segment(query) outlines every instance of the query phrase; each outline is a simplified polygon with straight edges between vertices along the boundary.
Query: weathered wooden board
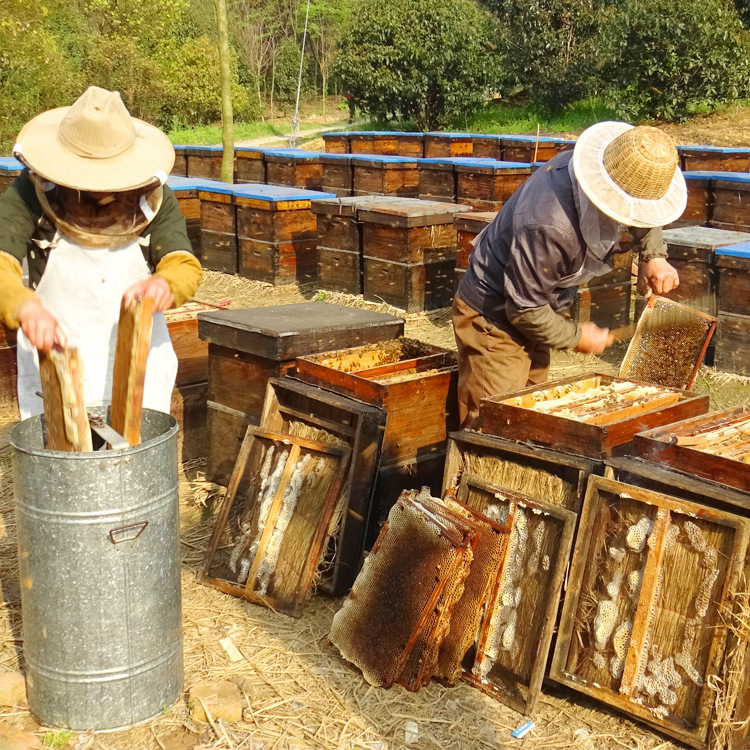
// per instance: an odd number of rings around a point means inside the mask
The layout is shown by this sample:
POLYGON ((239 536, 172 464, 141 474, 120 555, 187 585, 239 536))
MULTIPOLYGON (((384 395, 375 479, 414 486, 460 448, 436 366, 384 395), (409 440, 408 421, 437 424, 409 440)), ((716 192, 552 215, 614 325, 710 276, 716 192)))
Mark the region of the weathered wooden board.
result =
POLYGON ((553 158, 559 153, 557 139, 546 137, 524 136, 509 136, 502 139, 503 149, 503 159, 507 161, 532 163, 533 162, 545 162, 553 158))
POLYGON ((591 477, 574 554, 550 677, 557 681, 623 711, 696 748, 705 748, 715 693, 710 686, 716 680, 723 661, 727 637, 720 610, 728 606, 745 564, 749 528, 742 518, 659 493, 597 477, 591 477))
POLYGON ((479 405, 483 432, 522 442, 532 442, 596 459, 602 459, 617 451, 623 452, 638 432, 705 413, 708 409, 708 398, 685 391, 629 382, 612 376, 593 373, 585 376, 576 376, 524 389, 513 394, 495 396, 483 399, 479 405), (622 399, 618 403, 611 403, 616 391, 622 399))
POLYGON ((419 158, 423 157, 423 136, 422 132, 368 131, 349 132, 350 153, 362 154, 393 155, 419 158))
POLYGON ((486 158, 498 160, 503 160, 503 154, 502 137, 495 134, 472 134, 472 156, 475 158, 486 158))
POLYGON ((450 203, 456 203, 457 185, 457 178, 454 160, 447 157, 442 158, 424 159, 419 160, 419 197, 425 200, 438 201, 450 203))
POLYGON ((579 287, 570 314, 572 319, 582 323, 587 322, 595 322, 598 326, 607 328, 619 339, 629 336, 632 331, 630 327, 630 307, 632 286, 630 280, 606 284, 589 284, 579 287))
POLYGON ((18 415, 17 384, 16 341, 16 330, 7 328, 0 323, 0 409, 18 415))
POLYGON ((327 553, 319 588, 328 593, 339 595, 348 592, 359 570, 362 560, 368 520, 370 516, 386 418, 385 410, 286 377, 269 380, 260 425, 262 430, 281 434, 292 433, 326 442, 344 441, 351 448, 351 461, 341 489, 342 501, 342 514, 340 526, 327 553))

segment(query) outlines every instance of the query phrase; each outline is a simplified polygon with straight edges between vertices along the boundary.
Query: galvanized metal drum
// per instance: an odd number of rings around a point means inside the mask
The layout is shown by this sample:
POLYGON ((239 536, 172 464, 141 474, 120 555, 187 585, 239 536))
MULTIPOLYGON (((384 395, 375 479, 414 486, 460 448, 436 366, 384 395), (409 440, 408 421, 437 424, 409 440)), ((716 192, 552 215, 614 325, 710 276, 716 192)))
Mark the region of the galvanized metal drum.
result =
POLYGON ((45 450, 41 416, 29 418, 14 428, 9 439, 14 449, 14 472, 24 644, 29 708, 43 723, 79 730, 105 730, 128 727, 156 716, 178 699, 182 689, 183 669, 180 586, 176 422, 170 415, 143 409, 142 443, 136 447, 80 453, 45 450))

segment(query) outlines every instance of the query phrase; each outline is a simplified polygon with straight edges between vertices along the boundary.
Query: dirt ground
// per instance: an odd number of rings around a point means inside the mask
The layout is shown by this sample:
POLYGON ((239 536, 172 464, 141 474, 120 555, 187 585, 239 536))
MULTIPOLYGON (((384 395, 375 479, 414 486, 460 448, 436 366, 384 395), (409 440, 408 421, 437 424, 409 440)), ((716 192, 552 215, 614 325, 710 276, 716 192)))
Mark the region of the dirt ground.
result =
MULTIPOLYGON (((397 686, 389 691, 369 687, 358 672, 342 659, 326 637, 340 600, 315 596, 299 620, 233 598, 198 583, 196 578, 221 495, 220 489, 204 480, 205 461, 198 459, 182 465, 180 489, 185 688, 205 679, 231 679, 240 686, 246 701, 242 723, 195 724, 189 717, 185 697, 154 720, 131 730, 104 734, 65 733, 40 726, 24 706, 0 710, 0 722, 34 733, 52 746, 78 750, 183 750, 213 748, 268 750, 397 750, 405 747, 454 750, 600 748, 656 750, 678 747, 665 737, 629 721, 586 698, 552 684, 545 685, 532 730, 523 740, 513 740, 509 733, 527 719, 467 685, 446 688, 434 682, 415 695, 397 686), (232 664, 218 642, 229 635, 245 659, 232 664), (412 732, 416 723, 418 737, 407 744, 407 732, 412 732)), ((10 453, 6 437, 16 415, 0 415, 0 576, 0 671, 21 669, 22 636, 10 453)), ((343 294, 293 287, 280 288, 208 271, 196 299, 236 307, 287 303, 315 299, 394 312, 392 308, 343 294)), ((714 409, 750 401, 750 381, 703 368, 697 387, 710 394, 714 409)), ((453 346, 448 309, 407 316, 406 334, 443 346, 453 346)), ((625 345, 617 345, 604 359, 567 353, 555 354, 552 376, 562 376, 589 370, 615 372, 625 345)))

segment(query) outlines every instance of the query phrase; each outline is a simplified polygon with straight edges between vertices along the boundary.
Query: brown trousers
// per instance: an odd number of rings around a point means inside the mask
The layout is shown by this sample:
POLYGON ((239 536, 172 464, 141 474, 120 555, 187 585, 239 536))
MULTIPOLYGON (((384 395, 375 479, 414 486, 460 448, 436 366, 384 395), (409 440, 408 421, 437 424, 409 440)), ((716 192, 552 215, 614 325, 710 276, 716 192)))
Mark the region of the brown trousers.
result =
POLYGON ((462 429, 477 429, 481 426, 478 419, 480 402, 482 398, 511 392, 546 381, 550 363, 550 347, 528 341, 509 323, 501 327, 492 323, 456 296, 453 303, 452 316, 459 361, 458 387, 459 415, 462 429))

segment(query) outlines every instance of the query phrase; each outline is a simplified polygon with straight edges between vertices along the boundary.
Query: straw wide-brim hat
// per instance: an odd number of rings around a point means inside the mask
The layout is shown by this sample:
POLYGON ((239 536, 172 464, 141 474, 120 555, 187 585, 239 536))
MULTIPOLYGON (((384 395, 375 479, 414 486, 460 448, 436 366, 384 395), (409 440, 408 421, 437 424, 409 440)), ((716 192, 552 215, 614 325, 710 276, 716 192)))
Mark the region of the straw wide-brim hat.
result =
POLYGON ((678 156, 674 140, 656 128, 644 126, 635 127, 627 123, 606 121, 591 126, 579 136, 573 152, 573 170, 578 183, 590 200, 605 214, 623 225, 644 228, 664 226, 680 218, 687 204, 687 190, 684 178, 678 166, 678 156))
POLYGON ((56 184, 80 190, 99 192, 118 192, 144 187, 157 179, 164 182, 174 163, 174 149, 168 137, 154 126, 130 116, 118 93, 91 86, 71 106, 58 108, 41 113, 23 126, 14 148, 14 155, 33 171, 45 179, 56 184))

